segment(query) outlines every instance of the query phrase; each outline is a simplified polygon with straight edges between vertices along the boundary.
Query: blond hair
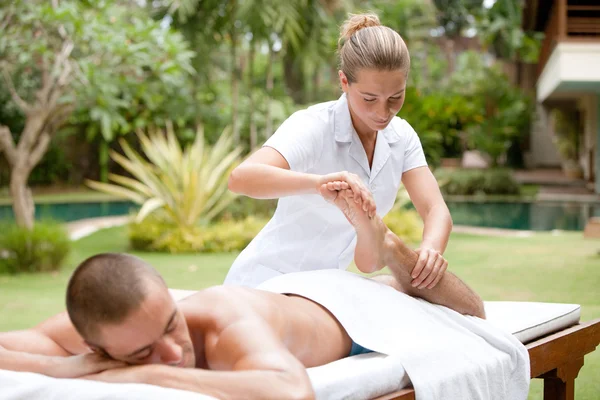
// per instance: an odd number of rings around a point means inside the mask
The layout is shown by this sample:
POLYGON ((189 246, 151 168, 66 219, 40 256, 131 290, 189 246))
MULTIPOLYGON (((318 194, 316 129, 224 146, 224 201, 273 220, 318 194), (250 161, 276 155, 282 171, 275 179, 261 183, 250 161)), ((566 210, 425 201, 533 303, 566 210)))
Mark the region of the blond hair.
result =
POLYGON ((342 26, 338 46, 338 52, 340 59, 340 68, 344 73, 350 83, 355 82, 358 71, 364 68, 380 70, 394 70, 399 69, 408 73, 410 66, 410 56, 406 45, 400 35, 395 31, 381 24, 377 15, 370 13, 364 14, 351 14, 342 26))

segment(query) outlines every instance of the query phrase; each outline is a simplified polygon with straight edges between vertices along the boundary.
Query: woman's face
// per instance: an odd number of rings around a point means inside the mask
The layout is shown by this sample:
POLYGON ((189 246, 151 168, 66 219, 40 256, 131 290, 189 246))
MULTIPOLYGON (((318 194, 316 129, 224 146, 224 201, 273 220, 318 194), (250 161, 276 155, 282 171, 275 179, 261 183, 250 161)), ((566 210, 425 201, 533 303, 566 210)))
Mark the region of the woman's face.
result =
POLYGON ((386 70, 362 69, 356 75, 356 82, 349 83, 344 73, 339 71, 341 85, 343 90, 346 94, 354 127, 359 134, 370 134, 383 129, 390 123, 392 119, 400 110, 404 102, 407 76, 406 72, 399 70, 390 71, 386 70))

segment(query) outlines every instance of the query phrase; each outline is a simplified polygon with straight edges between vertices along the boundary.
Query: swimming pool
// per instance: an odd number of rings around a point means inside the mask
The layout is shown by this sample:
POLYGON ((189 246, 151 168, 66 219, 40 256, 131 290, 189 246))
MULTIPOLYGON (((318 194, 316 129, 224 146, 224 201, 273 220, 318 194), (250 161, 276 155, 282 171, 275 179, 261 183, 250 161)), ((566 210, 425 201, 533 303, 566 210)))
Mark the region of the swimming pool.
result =
MULTIPOLYGON (((568 230, 583 230, 588 219, 592 216, 600 216, 600 204, 576 203, 535 203, 517 202, 513 203, 447 202, 455 225, 461 225, 543 231, 547 231, 555 229, 568 230)), ((36 219, 43 219, 50 218, 61 221, 71 221, 85 218, 126 215, 136 210, 137 206, 131 202, 121 201, 59 204, 44 204, 36 205, 36 219)), ((0 206, 0 220, 13 218, 11 206, 0 206)))

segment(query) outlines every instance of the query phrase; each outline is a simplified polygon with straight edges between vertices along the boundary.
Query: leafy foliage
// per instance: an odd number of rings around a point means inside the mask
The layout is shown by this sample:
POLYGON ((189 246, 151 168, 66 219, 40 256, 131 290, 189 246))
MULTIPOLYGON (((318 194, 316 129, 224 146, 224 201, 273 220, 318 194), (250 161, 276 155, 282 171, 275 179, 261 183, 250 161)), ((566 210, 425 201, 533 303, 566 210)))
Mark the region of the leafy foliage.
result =
POLYGON ((0 274, 12 274, 30 272, 47 272, 60 270, 70 251, 71 243, 67 233, 63 227, 57 223, 51 222, 38 222, 31 231, 13 224, 3 226, 0 232, 0 274))
POLYGON ((434 173, 439 182, 442 192, 449 195, 475 195, 479 194, 496 195, 514 195, 520 193, 520 187, 514 178, 510 170, 504 169, 489 169, 485 170, 477 169, 463 169, 457 170, 443 169, 439 169, 434 173))

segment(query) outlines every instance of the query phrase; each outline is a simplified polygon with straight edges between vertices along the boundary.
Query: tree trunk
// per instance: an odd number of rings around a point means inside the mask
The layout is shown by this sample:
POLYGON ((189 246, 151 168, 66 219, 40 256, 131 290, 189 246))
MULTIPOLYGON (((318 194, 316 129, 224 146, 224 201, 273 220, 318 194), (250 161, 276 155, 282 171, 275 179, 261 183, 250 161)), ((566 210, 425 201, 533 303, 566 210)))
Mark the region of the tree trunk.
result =
POLYGON ((314 103, 319 101, 320 88, 322 83, 321 74, 321 70, 319 64, 317 63, 313 72, 312 83, 312 97, 311 101, 314 103))
POLYGON ((295 58, 293 51, 288 51, 284 56, 283 65, 284 63, 284 77, 288 93, 295 103, 301 104, 305 102, 304 89, 304 80, 302 68, 299 62, 295 58))
POLYGON ((109 145, 107 141, 102 136, 99 142, 99 157, 98 164, 99 162, 100 182, 108 182, 109 164, 109 145))
POLYGON ((12 201, 12 205, 16 224, 21 227, 31 230, 34 225, 34 217, 35 209, 31 191, 27 185, 28 178, 31 171, 24 162, 20 161, 12 168, 11 174, 10 191, 12 201))
POLYGON ((448 65, 447 63, 448 79, 449 79, 451 74, 453 73, 455 69, 455 65, 454 48, 455 46, 454 39, 450 37, 446 37, 446 39, 444 49, 445 54, 447 61, 448 65))
POLYGON ((273 49, 273 44, 270 39, 268 42, 269 52, 267 64, 266 69, 266 109, 265 118, 266 122, 265 127, 265 139, 268 139, 273 133, 273 123, 271 113, 271 103, 273 87, 273 65, 275 61, 275 53, 273 49))
POLYGON ((257 130, 256 123, 254 118, 255 108, 255 104, 253 92, 254 70, 254 65, 256 42, 254 34, 250 44, 248 67, 248 84, 249 106, 249 120, 250 142, 250 149, 251 151, 257 147, 258 138, 257 137, 257 130))
POLYGON ((240 135, 238 123, 239 84, 240 73, 237 56, 237 30, 235 24, 236 19, 237 1, 233 0, 231 3, 232 9, 232 16, 230 32, 231 42, 231 76, 232 84, 231 82, 232 98, 232 131, 235 144, 239 144, 240 140, 240 135))

